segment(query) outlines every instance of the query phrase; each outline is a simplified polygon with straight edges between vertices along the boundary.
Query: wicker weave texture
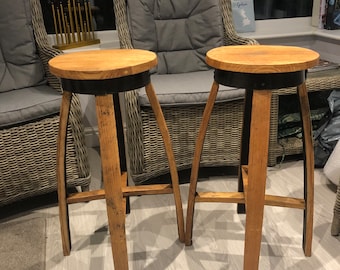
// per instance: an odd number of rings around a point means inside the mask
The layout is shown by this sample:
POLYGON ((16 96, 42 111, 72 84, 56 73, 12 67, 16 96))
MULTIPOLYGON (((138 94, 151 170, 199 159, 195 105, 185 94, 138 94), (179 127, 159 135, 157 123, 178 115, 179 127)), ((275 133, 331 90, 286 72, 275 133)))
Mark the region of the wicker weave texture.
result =
MULTIPOLYGON (((215 166, 238 165, 239 152, 240 146, 240 131, 242 123, 239 119, 242 119, 243 109, 243 100, 227 103, 216 104, 212 113, 203 149, 201 160, 201 165, 206 167, 215 166), (225 106, 230 107, 226 110, 225 106), (232 140, 226 138, 232 138, 232 140)), ((197 106, 163 107, 164 116, 172 139, 172 143, 177 166, 179 170, 190 168, 192 161, 196 139, 204 108, 204 105, 197 106)), ((132 177, 136 183, 140 183, 150 178, 165 174, 169 171, 167 161, 161 136, 159 132, 153 112, 150 107, 142 107, 140 116, 142 124, 142 130, 143 164, 135 157, 130 157, 135 153, 135 149, 127 148, 133 151, 129 152, 132 177), (139 172, 137 175, 132 172, 139 172)))
MULTIPOLYGON (((56 143, 59 125, 59 114, 55 116, 37 120, 37 121, 0 130, 0 205, 8 204, 15 201, 53 191, 57 190, 56 173, 56 143)), ((74 96, 71 107, 68 130, 67 141, 66 172, 68 187, 82 186, 86 190, 90 183, 90 173, 82 121, 82 115, 78 96, 74 96)), ((39 54, 42 59, 48 79, 49 84, 54 87, 57 91, 62 92, 59 80, 50 74, 48 68, 48 60, 61 52, 54 49, 48 44, 46 31, 43 22, 41 8, 39 0, 30 0, 32 12, 32 21, 39 54)))
MULTIPOLYGON (((56 143, 59 121, 59 115, 21 126, 0 130, 0 205, 7 204, 14 201, 38 195, 56 190, 56 143)), ((68 143, 68 148, 67 163, 67 177, 69 186, 89 186, 88 174, 84 173, 84 161, 80 165, 75 149, 75 145, 71 130, 69 130, 68 143), (83 172, 79 173, 82 166, 83 172)))

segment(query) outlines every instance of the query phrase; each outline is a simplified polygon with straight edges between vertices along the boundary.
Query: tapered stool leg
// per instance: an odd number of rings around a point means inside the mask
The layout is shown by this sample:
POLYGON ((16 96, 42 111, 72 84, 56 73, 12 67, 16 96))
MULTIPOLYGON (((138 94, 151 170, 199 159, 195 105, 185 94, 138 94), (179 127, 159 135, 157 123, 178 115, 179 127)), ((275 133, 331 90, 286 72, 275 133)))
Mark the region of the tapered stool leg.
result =
POLYGON ((162 136, 167 157, 169 165, 171 178, 176 210, 177 223, 178 229, 179 238, 180 242, 184 242, 185 237, 184 226, 183 208, 179 185, 179 180, 178 175, 177 168, 174 155, 170 136, 161 107, 158 100, 153 87, 151 83, 148 83, 145 87, 148 98, 156 118, 156 120, 162 136))
POLYGON ((245 246, 244 251, 244 269, 249 270, 254 269, 258 269, 261 244, 264 207, 265 201, 265 193, 267 170, 269 139, 271 100, 272 90, 254 90, 252 101, 252 114, 250 126, 249 152, 248 167, 248 177, 252 181, 247 181, 244 188, 246 212, 245 246))
POLYGON ((64 257, 70 255, 71 246, 68 209, 67 198, 66 170, 65 160, 66 158, 66 148, 67 126, 70 109, 71 105, 72 97, 72 93, 67 91, 63 92, 60 114, 59 128, 57 142, 57 188, 58 196, 59 216, 61 232, 62 244, 64 257))
POLYGON ((112 251, 115 269, 124 270, 128 270, 128 261, 125 226, 125 212, 126 208, 122 190, 122 175, 120 167, 119 147, 118 146, 116 125, 113 100, 112 95, 98 95, 96 98, 96 110, 97 114, 100 144, 100 149, 102 164, 103 179, 104 183, 106 204, 111 242, 112 251))
POLYGON ((313 222, 314 200, 314 153, 313 144, 312 129, 310 117, 310 111, 307 91, 305 83, 304 83, 297 87, 300 104, 301 119, 303 127, 304 167, 304 193, 305 207, 304 212, 303 235, 303 246, 304 252, 306 256, 311 256, 312 243, 313 231, 313 222))
POLYGON ((202 151, 206 132, 213 107, 215 102, 219 87, 219 84, 215 81, 214 81, 204 110, 202 120, 198 134, 197 141, 196 139, 195 149, 192 166, 190 180, 190 184, 189 189, 187 210, 186 225, 186 233, 185 244, 188 246, 192 244, 192 240, 193 220, 195 200, 197 186, 198 174, 201 156, 202 151))

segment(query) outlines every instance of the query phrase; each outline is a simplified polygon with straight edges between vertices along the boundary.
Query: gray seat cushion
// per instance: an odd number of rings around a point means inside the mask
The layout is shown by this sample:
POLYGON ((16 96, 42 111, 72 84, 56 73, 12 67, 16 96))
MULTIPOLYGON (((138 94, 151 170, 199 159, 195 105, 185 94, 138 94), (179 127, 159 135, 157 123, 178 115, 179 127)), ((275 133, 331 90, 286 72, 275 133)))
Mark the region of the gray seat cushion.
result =
MULTIPOLYGON (((206 52, 211 49, 223 45, 223 26, 219 3, 219 0, 169 0, 160 2, 156 0, 128 0, 128 9, 130 30, 133 46, 136 48, 150 50, 156 52, 158 57, 158 63, 156 73, 150 76, 161 106, 182 106, 206 103, 213 80, 213 72, 205 63, 206 52)), ((220 86, 216 102, 222 102, 244 98, 244 90, 224 86, 220 86)), ((150 106, 145 90, 141 89, 139 96, 140 106, 150 106)))
POLYGON ((58 113, 60 108, 61 96, 57 91, 48 86, 45 78, 45 74, 42 63, 39 57, 36 47, 31 19, 30 1, 24 0, 2 0, 0 11, 0 128, 4 128, 39 119, 58 113))
POLYGON ((46 83, 45 79, 45 75, 41 61, 37 53, 31 20, 30 1, 24 0, 1 0, 0 17, 0 92, 9 91, 17 89, 39 85, 46 83))
MULTIPOLYGON (((180 106, 198 104, 205 104, 207 100, 213 81, 213 70, 206 71, 201 71, 188 73, 174 74, 153 74, 151 77, 151 81, 153 85, 159 101, 162 106, 180 106)), ((239 89, 220 85, 217 97, 215 102, 223 102, 240 99, 244 99, 244 89, 239 89)), ((140 106, 150 106, 150 104, 144 88, 140 90, 139 96, 140 106)))
POLYGON ((185 0, 173 0, 161 1, 161 3, 157 0, 128 0, 128 11, 131 35, 133 47, 141 49, 151 50, 157 53, 158 59, 157 73, 160 74, 190 72, 209 69, 205 63, 205 55, 208 50, 223 45, 223 25, 219 5, 219 0, 185 0))
POLYGON ((42 118, 59 113, 61 101, 61 95, 54 89, 46 85, 40 85, 42 86, 30 87, 14 91, 0 92, 0 128, 8 127, 42 118))

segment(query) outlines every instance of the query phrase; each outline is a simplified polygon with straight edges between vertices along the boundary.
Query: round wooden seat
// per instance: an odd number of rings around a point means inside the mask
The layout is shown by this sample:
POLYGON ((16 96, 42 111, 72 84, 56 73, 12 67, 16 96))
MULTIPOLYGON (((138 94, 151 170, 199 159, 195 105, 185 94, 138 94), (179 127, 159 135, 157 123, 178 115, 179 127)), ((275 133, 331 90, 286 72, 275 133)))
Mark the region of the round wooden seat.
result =
POLYGON ((300 209, 304 209, 304 221, 303 246, 306 256, 310 256, 313 230, 314 164, 313 142, 308 97, 305 82, 307 69, 317 65, 319 58, 319 54, 311 50, 298 47, 257 45, 249 46, 226 46, 213 49, 207 52, 206 63, 215 69, 214 80, 204 112, 196 144, 191 174, 188 201, 186 229, 186 245, 191 245, 194 207, 196 202, 215 202, 238 203, 238 212, 246 212, 245 246, 244 251, 244 269, 258 269, 261 243, 264 205, 287 207, 300 209), (196 192, 199 165, 205 134, 220 84, 246 89, 240 160, 239 179, 239 192, 196 192), (268 152, 271 102, 272 90, 297 85, 303 130, 304 158, 305 162, 304 175, 304 198, 296 198, 268 195, 265 192, 268 152))
POLYGON ((258 90, 265 89, 277 89, 295 86, 302 84, 306 78, 306 70, 311 67, 315 66, 318 62, 319 54, 311 50, 298 47, 289 47, 288 51, 286 46, 273 46, 255 45, 253 46, 229 46, 221 47, 210 50, 207 54, 206 61, 211 67, 215 68, 215 79, 219 84, 248 89, 254 89, 258 90))
POLYGON ((51 72, 58 77, 62 78, 63 88, 75 93, 88 94, 96 95, 126 91, 143 87, 150 82, 149 70, 157 64, 157 57, 155 53, 143 50, 133 49, 121 49, 117 50, 109 50, 87 51, 78 52, 70 54, 65 54, 52 59, 49 62, 51 72))
POLYGON ((312 50, 299 47, 289 46, 250 45, 252 46, 224 46, 213 49, 207 52, 206 59, 207 64, 216 69, 237 72, 248 73, 263 74, 283 73, 307 70, 308 69, 318 64, 319 58, 319 54, 312 50))
POLYGON ((50 71, 56 76, 64 79, 83 80, 102 80, 127 76, 137 74, 146 71, 148 71, 157 64, 157 57, 155 53, 149 51, 134 49, 120 49, 118 50, 108 50, 84 51, 66 54, 61 55, 50 60, 49 63, 50 71))

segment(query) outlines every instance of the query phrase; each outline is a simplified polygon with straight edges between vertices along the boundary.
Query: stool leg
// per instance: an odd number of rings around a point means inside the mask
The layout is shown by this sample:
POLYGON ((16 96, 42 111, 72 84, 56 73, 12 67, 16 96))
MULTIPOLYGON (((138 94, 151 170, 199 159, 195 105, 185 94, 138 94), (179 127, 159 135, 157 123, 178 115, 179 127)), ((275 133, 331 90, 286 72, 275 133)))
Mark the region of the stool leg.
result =
POLYGON ((246 191, 245 189, 246 215, 245 241, 244 256, 244 269, 258 269, 261 243, 265 194, 268 154, 270 118, 271 100, 272 91, 268 90, 254 90, 253 92, 250 131, 248 169, 248 186, 246 191))
POLYGON ((206 132, 213 107, 215 102, 219 87, 219 84, 215 81, 214 81, 204 110, 202 120, 196 141, 190 179, 190 184, 189 189, 187 210, 186 225, 186 234, 185 245, 190 246, 192 242, 193 219, 194 211, 195 198, 197 186, 198 174, 201 156, 202 151, 206 132))
POLYGON ((60 114, 59 128, 57 142, 57 188, 58 194, 59 216, 60 223, 63 252, 64 256, 70 255, 71 246, 68 209, 67 200, 66 168, 65 162, 66 156, 66 146, 67 128, 68 120, 71 104, 72 96, 71 92, 64 91, 63 93, 60 114))
POLYGON ((153 87, 151 83, 150 83, 145 86, 147 95, 156 118, 157 123, 159 127, 163 140, 165 149, 167 156, 169 165, 173 191, 176 209, 176 213, 178 229, 179 238, 180 242, 184 242, 185 235, 184 232, 184 224, 183 209, 180 191, 179 185, 179 181, 176 163, 174 155, 170 136, 161 107, 158 100, 153 87))
POLYGON ((117 138, 117 134, 115 117, 113 99, 112 95, 105 95, 103 96, 96 96, 96 108, 98 123, 100 145, 100 149, 102 164, 102 168, 106 202, 109 228, 111 239, 111 245, 115 269, 124 270, 128 270, 128 259, 125 226, 125 202, 122 191, 122 176, 120 166, 119 150, 117 138))
POLYGON ((296 88, 299 96, 301 117, 302 121, 303 128, 304 166, 304 195, 305 205, 304 214, 303 237, 303 246, 304 252, 306 256, 311 256, 312 241, 313 233, 314 190, 314 153, 313 144, 312 129, 310 117, 310 112, 308 96, 306 87, 305 82, 296 88))

